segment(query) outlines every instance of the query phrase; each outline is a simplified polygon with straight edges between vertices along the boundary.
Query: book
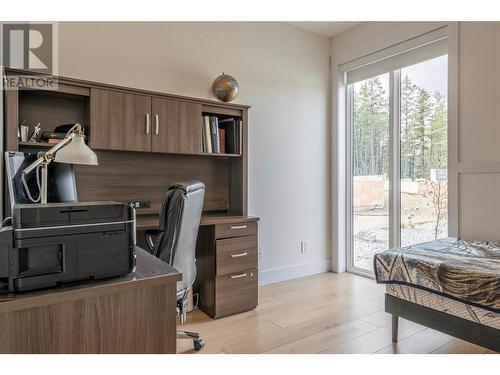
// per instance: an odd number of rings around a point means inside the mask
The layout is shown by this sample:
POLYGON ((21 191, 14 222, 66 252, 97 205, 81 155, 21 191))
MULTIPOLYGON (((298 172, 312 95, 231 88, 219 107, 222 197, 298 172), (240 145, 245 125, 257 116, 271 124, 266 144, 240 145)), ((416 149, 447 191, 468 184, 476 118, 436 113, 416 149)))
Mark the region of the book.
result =
POLYGON ((212 153, 211 130, 210 132, 210 117, 208 116, 203 116, 204 124, 204 136, 205 151, 203 152, 212 153))
POLYGON ((58 138, 49 138, 47 141, 47 143, 58 143, 62 141, 62 139, 58 138))
POLYGON ((219 134, 218 127, 218 118, 214 116, 210 116, 210 134, 211 138, 212 152, 215 153, 219 153, 219 141, 218 132, 219 134))
POLYGON ((219 127, 225 129, 225 153, 232 154, 240 154, 241 150, 240 149, 241 140, 240 142, 240 118, 226 118, 228 119, 219 120, 219 127))
POLYGON ((241 129, 243 125, 243 121, 242 120, 238 120, 237 123, 236 130, 238 134, 238 136, 236 139, 236 145, 237 149, 236 153, 239 154, 241 154, 242 150, 241 149, 241 145, 243 142, 242 138, 243 138, 241 129))
POLYGON ((201 138, 201 151, 202 153, 206 153, 205 140, 204 124, 202 121, 201 138))
POLYGON ((47 131, 43 131, 42 134, 42 138, 45 139, 64 139, 66 134, 66 133, 53 132, 47 131))
POLYGON ((225 146, 226 142, 225 137, 225 129, 220 127, 219 126, 218 132, 219 130, 219 152, 222 154, 226 153, 226 149, 225 146))

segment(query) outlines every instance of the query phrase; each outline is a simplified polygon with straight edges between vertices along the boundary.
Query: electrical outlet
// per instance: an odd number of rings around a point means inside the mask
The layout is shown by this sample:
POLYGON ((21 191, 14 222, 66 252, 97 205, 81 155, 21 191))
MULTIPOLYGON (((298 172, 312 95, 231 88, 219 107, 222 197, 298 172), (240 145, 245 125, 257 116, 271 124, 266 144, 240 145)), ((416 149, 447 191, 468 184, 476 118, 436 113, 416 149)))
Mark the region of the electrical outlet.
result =
POLYGON ((135 201, 131 202, 128 202, 129 205, 136 209, 151 208, 151 201, 135 201))
POLYGON ((305 241, 301 241, 300 244, 300 250, 302 254, 308 253, 308 243, 305 241))
POLYGON ((263 257, 263 249, 264 248, 260 247, 258 249, 258 260, 261 261, 262 261, 263 257))

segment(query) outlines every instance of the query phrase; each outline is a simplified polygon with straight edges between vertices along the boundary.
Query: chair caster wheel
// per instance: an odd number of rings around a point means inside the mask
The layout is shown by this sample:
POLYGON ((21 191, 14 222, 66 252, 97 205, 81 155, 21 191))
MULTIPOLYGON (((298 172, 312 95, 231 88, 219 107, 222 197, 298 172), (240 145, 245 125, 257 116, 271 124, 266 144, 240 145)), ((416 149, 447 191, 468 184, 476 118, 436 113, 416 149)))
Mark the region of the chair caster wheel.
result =
POLYGON ((203 340, 201 339, 197 339, 193 340, 194 345, 194 349, 197 351, 201 350, 204 346, 205 344, 203 340))

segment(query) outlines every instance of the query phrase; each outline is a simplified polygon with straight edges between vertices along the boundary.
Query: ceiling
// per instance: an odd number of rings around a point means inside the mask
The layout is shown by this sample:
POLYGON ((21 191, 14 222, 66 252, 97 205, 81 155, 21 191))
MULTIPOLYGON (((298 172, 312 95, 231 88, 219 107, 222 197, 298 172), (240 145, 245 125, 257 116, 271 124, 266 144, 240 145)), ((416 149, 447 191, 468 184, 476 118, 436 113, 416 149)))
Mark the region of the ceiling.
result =
POLYGON ((332 37, 340 33, 352 28, 362 22, 354 22, 332 21, 316 21, 318 22, 310 21, 306 22, 287 22, 287 23, 302 29, 321 35, 327 37, 332 37))

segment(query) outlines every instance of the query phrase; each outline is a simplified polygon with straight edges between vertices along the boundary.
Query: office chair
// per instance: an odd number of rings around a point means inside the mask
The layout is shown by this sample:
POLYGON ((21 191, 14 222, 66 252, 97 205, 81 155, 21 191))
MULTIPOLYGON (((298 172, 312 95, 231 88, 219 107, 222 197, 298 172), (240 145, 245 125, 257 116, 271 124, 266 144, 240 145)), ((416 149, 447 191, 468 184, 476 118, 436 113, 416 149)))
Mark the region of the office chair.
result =
MULTIPOLYGON (((165 196, 160 209, 159 230, 149 230, 145 231, 146 242, 152 254, 171 265, 182 273, 182 280, 177 283, 177 312, 180 317, 181 326, 186 320, 187 297, 196 277, 196 267, 195 252, 198 232, 204 200, 205 186, 201 181, 191 181, 183 183, 177 183, 170 186, 165 196)), ((192 339, 195 350, 199 350, 205 345, 197 332, 177 331, 177 339, 192 339)))

